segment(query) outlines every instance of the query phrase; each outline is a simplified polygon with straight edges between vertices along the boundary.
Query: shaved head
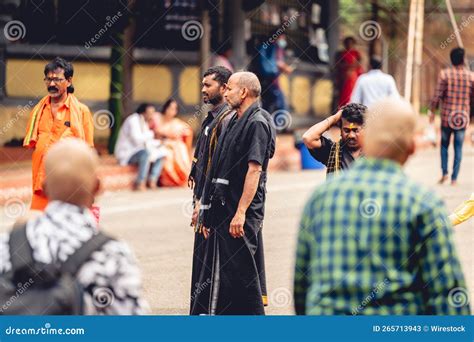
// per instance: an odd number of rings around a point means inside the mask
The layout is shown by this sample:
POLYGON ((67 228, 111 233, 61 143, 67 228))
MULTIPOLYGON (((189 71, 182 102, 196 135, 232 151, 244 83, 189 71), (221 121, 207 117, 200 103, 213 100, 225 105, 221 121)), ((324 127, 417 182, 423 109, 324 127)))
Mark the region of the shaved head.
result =
POLYGON ((245 71, 235 73, 229 78, 224 96, 227 103, 234 109, 239 110, 239 108, 247 108, 249 105, 257 100, 261 93, 261 87, 260 82, 258 78, 254 73, 245 71))
POLYGON ((363 135, 363 148, 364 154, 368 157, 391 159, 403 164, 414 151, 415 147, 415 133, 417 121, 415 113, 412 106, 407 102, 401 99, 388 98, 377 102, 369 107, 365 128, 363 135))
POLYGON ((89 207, 93 204, 95 196, 99 189, 99 182, 97 172, 99 161, 96 152, 92 149, 84 142, 78 139, 65 139, 52 146, 46 155, 45 164, 46 177, 45 184, 45 191, 50 201, 58 200, 80 206, 89 207))
POLYGON ((258 78, 254 73, 246 71, 241 71, 243 72, 237 72, 232 75, 231 78, 235 78, 235 79, 237 83, 240 88, 246 88, 249 90, 249 94, 254 97, 256 98, 260 96, 261 92, 261 86, 258 78))

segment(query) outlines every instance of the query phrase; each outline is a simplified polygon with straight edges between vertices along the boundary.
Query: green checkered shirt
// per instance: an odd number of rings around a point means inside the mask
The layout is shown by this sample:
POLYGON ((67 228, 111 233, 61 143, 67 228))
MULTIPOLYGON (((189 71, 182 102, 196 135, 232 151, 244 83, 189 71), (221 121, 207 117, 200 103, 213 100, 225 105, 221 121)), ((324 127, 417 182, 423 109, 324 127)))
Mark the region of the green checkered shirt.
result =
POLYGON ((403 172, 399 164, 389 160, 362 158, 354 163, 352 168, 338 177, 332 178, 316 190, 305 207, 300 226, 298 241, 294 285, 295 310, 297 314, 331 315, 340 314, 356 315, 460 314, 469 315, 468 294, 459 262, 455 251, 450 224, 443 202, 436 195, 411 181, 403 172))

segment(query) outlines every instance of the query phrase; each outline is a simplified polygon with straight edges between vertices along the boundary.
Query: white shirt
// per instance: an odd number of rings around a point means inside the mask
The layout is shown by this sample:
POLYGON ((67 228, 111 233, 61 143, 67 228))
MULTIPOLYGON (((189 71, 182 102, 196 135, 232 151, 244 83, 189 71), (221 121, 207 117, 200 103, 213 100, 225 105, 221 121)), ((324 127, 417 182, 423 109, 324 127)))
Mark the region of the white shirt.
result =
POLYGON ((360 76, 357 80, 352 93, 350 101, 352 103, 359 103, 368 106, 380 99, 388 97, 394 97, 398 98, 400 97, 394 78, 390 75, 385 73, 378 69, 374 69, 360 76))
POLYGON ((127 165, 131 157, 136 153, 142 150, 146 149, 147 143, 154 140, 154 134, 145 121, 144 116, 137 113, 133 113, 125 121, 122 126, 119 134, 114 153, 120 165, 127 165))

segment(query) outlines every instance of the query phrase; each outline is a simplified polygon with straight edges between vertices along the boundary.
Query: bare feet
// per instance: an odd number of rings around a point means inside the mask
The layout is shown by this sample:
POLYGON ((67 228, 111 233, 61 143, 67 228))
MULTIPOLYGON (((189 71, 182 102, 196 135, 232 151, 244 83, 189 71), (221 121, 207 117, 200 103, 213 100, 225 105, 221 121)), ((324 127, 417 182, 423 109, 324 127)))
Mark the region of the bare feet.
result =
POLYGON ((457 185, 457 181, 456 180, 452 180, 451 182, 451 186, 456 186, 457 185))
POLYGON ((157 181, 155 180, 149 180, 147 184, 148 188, 152 190, 154 190, 158 188, 157 183, 157 181))
POLYGON ((134 184, 133 190, 135 191, 139 191, 139 192, 147 190, 146 189, 146 187, 144 182, 140 183, 134 184))
POLYGON ((448 180, 448 175, 443 175, 439 181, 438 180, 438 184, 442 184, 446 181, 448 180))

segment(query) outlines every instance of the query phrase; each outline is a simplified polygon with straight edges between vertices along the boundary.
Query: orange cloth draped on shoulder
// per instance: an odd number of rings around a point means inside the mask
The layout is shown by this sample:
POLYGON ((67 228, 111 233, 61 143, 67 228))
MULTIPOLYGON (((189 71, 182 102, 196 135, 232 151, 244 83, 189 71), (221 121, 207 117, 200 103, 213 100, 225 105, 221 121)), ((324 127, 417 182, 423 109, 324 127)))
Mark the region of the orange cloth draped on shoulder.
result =
POLYGON ((55 143, 60 140, 70 137, 78 138, 83 140, 92 147, 94 146, 93 140, 94 128, 92 116, 87 106, 79 102, 73 94, 68 94, 67 99, 57 111, 56 116, 52 115, 50 95, 48 95, 41 99, 31 112, 23 145, 25 147, 34 149, 32 157, 32 179, 33 193, 31 209, 36 210, 44 210, 48 202, 45 194, 43 190, 43 185, 45 178, 44 157, 49 148, 55 143))
POLYGON ((179 186, 186 186, 191 168, 191 151, 190 151, 193 135, 192 128, 182 120, 176 118, 167 123, 162 123, 162 129, 167 132, 168 137, 173 137, 165 139, 165 144, 169 151, 168 155, 166 157, 161 175, 159 180, 159 184, 166 187, 179 186))

